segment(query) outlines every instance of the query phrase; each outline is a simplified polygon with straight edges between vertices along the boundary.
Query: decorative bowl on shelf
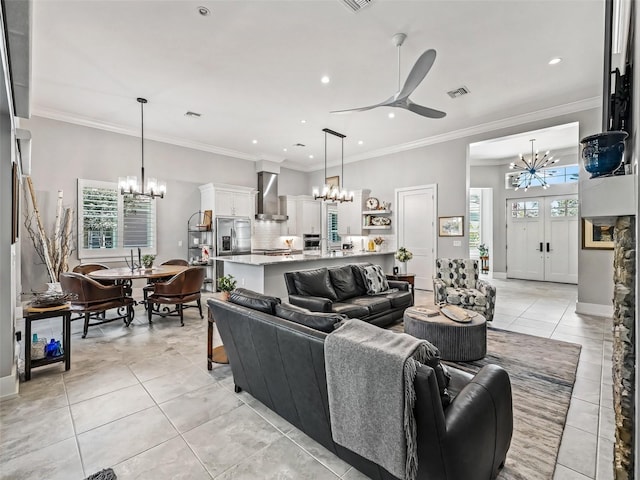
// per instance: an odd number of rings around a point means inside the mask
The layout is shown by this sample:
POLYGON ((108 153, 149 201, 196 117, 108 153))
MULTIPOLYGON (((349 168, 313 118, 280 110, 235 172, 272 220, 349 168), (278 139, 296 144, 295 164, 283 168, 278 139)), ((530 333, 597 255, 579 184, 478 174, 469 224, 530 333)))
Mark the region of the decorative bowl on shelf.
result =
POLYGON ((616 170, 622 162, 625 145, 624 142, 628 135, 625 131, 609 131, 585 137, 580 141, 583 146, 582 152, 583 166, 587 172, 592 173, 590 178, 594 178, 610 174, 616 170))

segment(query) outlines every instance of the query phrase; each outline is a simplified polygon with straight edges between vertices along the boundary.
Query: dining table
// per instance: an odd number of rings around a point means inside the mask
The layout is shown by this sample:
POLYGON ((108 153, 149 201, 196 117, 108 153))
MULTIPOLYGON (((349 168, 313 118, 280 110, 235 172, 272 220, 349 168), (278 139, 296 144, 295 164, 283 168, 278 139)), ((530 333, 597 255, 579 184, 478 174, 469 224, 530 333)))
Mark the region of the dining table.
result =
MULTIPOLYGON (((127 267, 110 268, 91 272, 86 275, 99 282, 112 282, 125 286, 125 294, 131 296, 132 290, 132 281, 139 279, 147 279, 153 282, 164 278, 168 279, 181 272, 189 268, 188 266, 178 265, 161 265, 148 268, 136 268, 132 269, 127 267)), ((137 304, 146 302, 136 302, 137 304)))

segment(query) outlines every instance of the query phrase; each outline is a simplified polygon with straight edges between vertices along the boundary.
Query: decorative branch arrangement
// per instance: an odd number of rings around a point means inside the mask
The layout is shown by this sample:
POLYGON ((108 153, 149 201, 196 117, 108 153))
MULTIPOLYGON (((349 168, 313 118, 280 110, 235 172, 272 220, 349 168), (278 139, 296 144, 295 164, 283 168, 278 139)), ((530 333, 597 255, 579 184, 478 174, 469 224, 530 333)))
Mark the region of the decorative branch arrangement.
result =
POLYGON ((38 206, 31 176, 26 176, 26 184, 25 195, 26 199, 25 218, 24 224, 36 252, 39 257, 46 266, 48 274, 52 283, 58 282, 59 274, 68 270, 68 259, 73 250, 72 226, 73 222, 73 207, 63 207, 63 190, 58 191, 55 223, 51 235, 47 235, 42 220, 38 206), (32 208, 29 208, 29 199, 32 208))

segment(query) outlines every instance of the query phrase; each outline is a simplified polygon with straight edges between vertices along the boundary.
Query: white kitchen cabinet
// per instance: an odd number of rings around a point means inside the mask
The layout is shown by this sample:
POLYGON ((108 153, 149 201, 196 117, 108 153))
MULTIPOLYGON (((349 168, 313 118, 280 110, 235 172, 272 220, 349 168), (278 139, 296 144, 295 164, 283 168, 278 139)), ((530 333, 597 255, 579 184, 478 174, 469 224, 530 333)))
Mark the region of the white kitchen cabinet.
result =
POLYGON ((364 203, 369 196, 370 190, 354 191, 354 197, 353 202, 345 202, 337 204, 338 212, 338 233, 342 236, 346 235, 361 236, 363 235, 363 229, 362 214, 364 203))
POLYGON ((321 209, 322 203, 312 197, 301 197, 297 205, 297 225, 298 235, 309 234, 321 234, 321 209))
POLYGON ((281 223, 281 235, 285 236, 290 235, 301 235, 297 228, 298 224, 297 222, 298 200, 296 196, 281 196, 280 199, 281 206, 280 211, 282 212, 286 207, 286 213, 288 217, 287 221, 281 223))
POLYGON ((201 210, 213 210, 213 216, 235 216, 248 217, 253 219, 255 215, 255 200, 256 190, 250 187, 216 184, 210 183, 199 187, 201 192, 201 210))

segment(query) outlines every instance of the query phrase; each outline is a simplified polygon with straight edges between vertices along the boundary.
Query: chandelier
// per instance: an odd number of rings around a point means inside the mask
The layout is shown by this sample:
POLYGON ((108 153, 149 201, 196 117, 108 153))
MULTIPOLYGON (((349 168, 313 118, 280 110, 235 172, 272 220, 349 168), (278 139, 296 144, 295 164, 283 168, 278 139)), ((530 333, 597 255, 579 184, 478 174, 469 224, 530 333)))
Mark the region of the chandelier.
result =
MULTIPOLYGON (((312 193, 315 200, 322 200, 332 202, 352 202, 354 197, 354 192, 347 192, 346 188, 340 189, 340 185, 330 185, 326 182, 321 190, 317 187, 313 187, 312 193)), ((327 134, 339 137, 341 140, 341 175, 343 186, 344 184, 344 139, 347 136, 327 128, 324 128, 324 165, 325 183, 327 179, 327 134)))
POLYGON ((140 184, 136 176, 119 177, 118 184, 121 195, 127 195, 140 196, 153 198, 158 197, 163 198, 166 191, 166 184, 151 177, 145 180, 144 159, 144 105, 148 101, 144 98, 136 98, 141 106, 141 179, 140 184))
POLYGON ((538 150, 534 150, 534 145, 535 139, 531 139, 531 157, 527 160, 521 152, 518 159, 523 164, 518 164, 514 162, 510 163, 509 168, 521 172, 518 176, 516 181, 515 192, 521 188, 526 192, 535 179, 544 189, 550 188, 545 179, 545 173, 540 171, 549 165, 559 162, 559 159, 553 160, 553 156, 549 156, 550 151, 546 151, 544 155, 540 156, 538 150))

